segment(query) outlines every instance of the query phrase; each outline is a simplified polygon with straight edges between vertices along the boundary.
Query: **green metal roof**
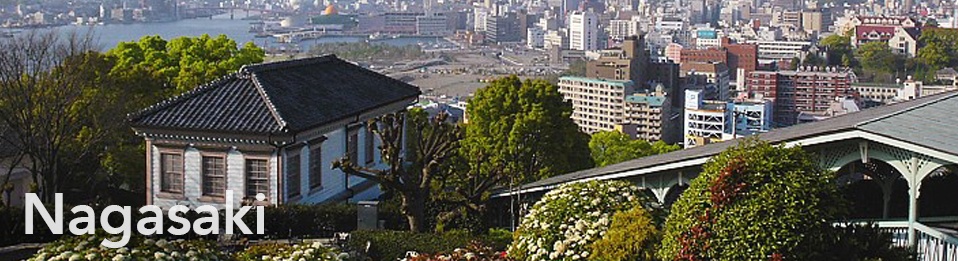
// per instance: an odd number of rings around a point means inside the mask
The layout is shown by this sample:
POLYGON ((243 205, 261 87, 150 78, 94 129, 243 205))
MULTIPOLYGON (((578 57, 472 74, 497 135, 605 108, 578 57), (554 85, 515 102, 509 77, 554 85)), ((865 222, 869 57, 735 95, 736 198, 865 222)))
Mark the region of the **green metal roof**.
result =
POLYGON ((623 86, 630 86, 634 85, 631 80, 613 80, 597 78, 593 78, 573 76, 564 76, 560 77, 560 81, 563 80, 586 82, 600 84, 605 84, 623 86))
POLYGON ((646 96, 634 95, 630 95, 625 98, 626 102, 635 103, 646 103, 650 105, 648 106, 661 107, 665 101, 665 97, 657 96, 646 96))

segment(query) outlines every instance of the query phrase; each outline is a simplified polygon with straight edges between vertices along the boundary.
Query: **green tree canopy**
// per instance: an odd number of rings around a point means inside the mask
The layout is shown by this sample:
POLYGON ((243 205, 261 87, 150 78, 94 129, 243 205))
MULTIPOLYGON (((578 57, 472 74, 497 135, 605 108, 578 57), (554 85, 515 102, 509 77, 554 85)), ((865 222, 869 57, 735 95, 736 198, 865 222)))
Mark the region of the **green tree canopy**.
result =
POLYGON ((156 35, 143 37, 137 42, 122 42, 106 54, 116 60, 116 65, 111 74, 118 76, 124 76, 138 78, 146 75, 162 87, 171 87, 174 93, 179 93, 190 90, 197 86, 237 70, 243 65, 262 62, 265 54, 263 50, 252 43, 247 43, 240 49, 236 42, 225 35, 214 37, 205 34, 198 37, 180 37, 167 41, 156 35))
POLYGON ((659 255, 662 260, 774 260, 776 256, 781 260, 833 260, 825 253, 829 246, 828 239, 832 229, 829 222, 841 216, 844 205, 831 174, 817 165, 812 156, 799 147, 774 146, 756 139, 750 139, 735 147, 730 148, 709 160, 703 167, 703 171, 690 185, 673 206, 666 222, 665 233, 659 255))
POLYGON ((502 173, 506 176, 516 178, 516 182, 526 182, 591 167, 592 161, 588 154, 588 135, 581 132, 571 118, 572 106, 566 102, 558 91, 558 87, 543 80, 530 80, 522 81, 514 75, 495 80, 484 88, 479 90, 469 102, 467 110, 469 114, 465 137, 462 142, 461 154, 468 159, 471 171, 502 173))
POLYGON ((894 53, 886 43, 880 42, 868 42, 858 47, 857 53, 862 65, 863 72, 873 77, 873 80, 879 82, 890 82, 894 80, 896 73, 903 70, 904 61, 904 57, 894 53))
POLYGON ((850 37, 845 36, 838 34, 834 34, 822 39, 818 45, 825 49, 827 58, 826 65, 833 66, 844 65, 843 58, 844 56, 852 54, 853 49, 851 45, 850 37))
POLYGON ((656 141, 654 144, 644 140, 633 140, 626 134, 620 132, 608 131, 593 133, 589 145, 592 158, 596 166, 600 167, 643 157, 675 151, 681 149, 676 145, 669 145, 662 141, 656 141))
POLYGON ((958 34, 955 30, 938 28, 925 28, 919 38, 919 46, 923 46, 918 51, 917 57, 923 62, 934 69, 940 69, 946 67, 953 67, 958 66, 958 58, 955 57, 958 55, 958 34))

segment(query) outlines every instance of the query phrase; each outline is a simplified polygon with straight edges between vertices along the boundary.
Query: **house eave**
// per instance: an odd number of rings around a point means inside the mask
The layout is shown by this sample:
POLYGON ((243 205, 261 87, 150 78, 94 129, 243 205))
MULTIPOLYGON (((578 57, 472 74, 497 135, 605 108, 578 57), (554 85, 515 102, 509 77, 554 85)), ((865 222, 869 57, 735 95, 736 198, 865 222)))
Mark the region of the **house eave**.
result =
POLYGON ((133 130, 137 135, 145 138, 171 140, 192 141, 238 144, 284 145, 292 141, 292 136, 284 133, 277 134, 273 133, 232 132, 194 129, 167 128, 151 126, 133 126, 133 130))

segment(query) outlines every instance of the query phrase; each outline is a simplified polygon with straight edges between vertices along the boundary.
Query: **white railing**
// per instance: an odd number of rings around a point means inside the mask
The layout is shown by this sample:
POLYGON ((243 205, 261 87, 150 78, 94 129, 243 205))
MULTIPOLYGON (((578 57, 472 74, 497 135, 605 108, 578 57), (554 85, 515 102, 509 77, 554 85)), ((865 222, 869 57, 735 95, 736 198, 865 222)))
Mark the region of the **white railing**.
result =
POLYGON ((917 234, 917 239, 916 243, 918 259, 925 261, 958 261, 958 237, 944 233, 936 229, 924 225, 920 223, 914 223, 917 234))
MULTIPOLYGON (((927 226, 921 223, 916 222, 914 227, 916 231, 916 242, 915 249, 917 256, 917 260, 928 261, 958 261, 958 237, 927 226)), ((850 224, 863 224, 874 223, 879 229, 892 235, 892 246, 897 247, 908 247, 908 221, 873 221, 871 222, 860 222, 840 223, 835 225, 843 226, 850 224)), ((954 221, 956 217, 942 217, 938 218, 922 218, 922 221, 929 222, 954 221)))
MULTIPOLYGON (((917 260, 928 261, 958 261, 958 237, 947 234, 941 231, 916 222, 914 226, 917 234, 915 250, 917 255, 917 260)), ((894 246, 903 247, 908 246, 908 221, 880 221, 876 223, 881 230, 891 233, 894 246)), ((933 220, 923 219, 923 221, 935 221, 933 220)))

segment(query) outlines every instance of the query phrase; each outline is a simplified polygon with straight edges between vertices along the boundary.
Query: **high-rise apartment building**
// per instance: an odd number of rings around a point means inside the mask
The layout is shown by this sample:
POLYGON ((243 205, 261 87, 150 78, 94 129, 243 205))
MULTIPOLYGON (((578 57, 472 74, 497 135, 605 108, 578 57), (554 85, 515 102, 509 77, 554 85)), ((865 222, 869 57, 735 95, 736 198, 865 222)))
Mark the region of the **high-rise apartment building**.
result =
POLYGON ((631 80, 613 80, 579 77, 561 77, 559 81, 559 91, 573 106, 573 113, 571 117, 583 132, 590 134, 602 131, 615 131, 618 125, 624 123, 624 102, 626 95, 635 92, 635 86, 631 80))
POLYGON ((625 97, 624 120, 618 130, 631 136, 631 137, 652 142, 662 140, 668 142, 678 142, 670 139, 669 135, 671 131, 676 131, 681 128, 676 128, 681 122, 676 123, 669 120, 673 110, 671 102, 666 95, 664 86, 658 83, 653 91, 641 92, 625 97))
POLYGON ((641 31, 639 21, 632 19, 627 20, 609 20, 608 34, 611 39, 623 40, 631 36, 635 36, 639 35, 641 31))
POLYGON ((831 104, 841 98, 850 97, 854 100, 858 99, 858 93, 852 89, 851 84, 857 82, 857 76, 849 69, 831 68, 814 68, 802 67, 797 70, 779 71, 756 71, 751 73, 747 81, 747 91, 752 99, 766 99, 773 100, 775 105, 774 112, 774 123, 778 126, 787 126, 797 124, 801 115, 822 115, 827 113, 831 104))

